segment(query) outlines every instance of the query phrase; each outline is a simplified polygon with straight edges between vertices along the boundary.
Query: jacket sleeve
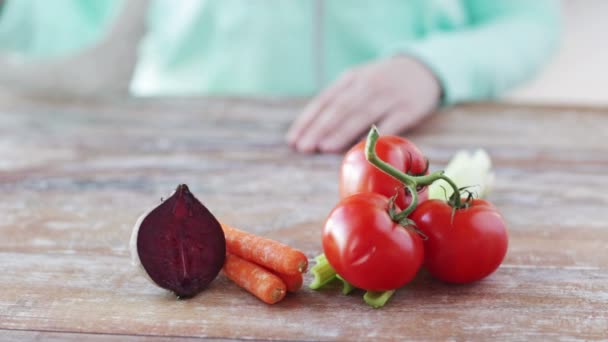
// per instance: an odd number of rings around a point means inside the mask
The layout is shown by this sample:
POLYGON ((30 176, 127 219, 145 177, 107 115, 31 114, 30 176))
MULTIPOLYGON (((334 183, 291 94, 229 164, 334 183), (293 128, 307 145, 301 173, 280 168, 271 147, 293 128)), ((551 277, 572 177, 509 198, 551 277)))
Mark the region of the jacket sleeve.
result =
POLYGON ((510 88, 532 77, 548 59, 557 47, 559 39, 559 5, 557 1, 549 0, 496 0, 492 1, 480 0, 465 0, 463 4, 467 13, 467 26, 451 31, 429 33, 424 38, 396 46, 390 50, 394 53, 407 54, 419 59, 435 73, 442 85, 443 91, 443 100, 445 104, 495 97, 510 88))
POLYGON ((26 0, 7 0, 0 14, 0 52, 11 52, 25 55, 29 57, 55 57, 71 54, 97 41, 103 34, 108 25, 119 12, 125 0, 86 1, 76 0, 58 0, 48 1, 26 0))
POLYGON ((32 37, 31 26, 27 15, 28 11, 26 1, 5 1, 2 5, 2 9, 0 9, 0 51, 22 51, 26 49, 30 42, 32 37))

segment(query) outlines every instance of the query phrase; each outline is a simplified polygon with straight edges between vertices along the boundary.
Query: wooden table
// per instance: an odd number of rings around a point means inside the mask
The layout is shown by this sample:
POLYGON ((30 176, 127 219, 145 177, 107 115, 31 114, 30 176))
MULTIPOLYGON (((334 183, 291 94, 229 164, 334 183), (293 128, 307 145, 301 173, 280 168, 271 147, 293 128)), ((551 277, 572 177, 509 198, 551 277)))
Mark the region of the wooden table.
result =
POLYGON ((138 216, 183 182, 222 220, 302 249, 310 258, 321 252, 320 231, 324 218, 337 200, 337 176, 341 155, 298 155, 283 143, 283 133, 303 105, 303 101, 216 99, 116 100, 67 103, 3 99, 0 108, 0 324, 1 341, 44 339, 57 340, 178 340, 196 337, 249 339, 368 340, 495 339, 539 340, 608 338, 608 110, 593 110, 496 105, 462 106, 437 115, 409 136, 426 152, 435 170, 444 166, 457 149, 482 147, 490 151, 498 177, 490 199, 500 208, 510 227, 510 248, 502 267, 486 280, 466 286, 451 286, 433 280, 424 273, 397 293, 386 307, 378 311, 364 305, 360 293, 343 297, 336 288, 318 292, 305 289, 274 306, 268 307, 221 276, 208 289, 193 299, 180 300, 147 282, 129 263, 128 241, 132 226, 138 216))

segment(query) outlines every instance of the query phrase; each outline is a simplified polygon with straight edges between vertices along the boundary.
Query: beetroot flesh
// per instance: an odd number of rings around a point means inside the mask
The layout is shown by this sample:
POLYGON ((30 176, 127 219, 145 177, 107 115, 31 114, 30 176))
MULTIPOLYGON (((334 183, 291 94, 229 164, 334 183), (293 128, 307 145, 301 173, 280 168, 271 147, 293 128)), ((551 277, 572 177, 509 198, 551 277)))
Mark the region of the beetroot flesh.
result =
POLYGON ((226 251, 225 237, 222 228, 217 220, 211 213, 189 190, 187 186, 182 184, 178 186, 174 194, 149 213, 141 222, 137 238, 137 250, 139 258, 143 267, 151 279, 159 286, 174 292, 179 297, 190 297, 195 295, 205 288, 210 282, 216 278, 224 263, 226 251))

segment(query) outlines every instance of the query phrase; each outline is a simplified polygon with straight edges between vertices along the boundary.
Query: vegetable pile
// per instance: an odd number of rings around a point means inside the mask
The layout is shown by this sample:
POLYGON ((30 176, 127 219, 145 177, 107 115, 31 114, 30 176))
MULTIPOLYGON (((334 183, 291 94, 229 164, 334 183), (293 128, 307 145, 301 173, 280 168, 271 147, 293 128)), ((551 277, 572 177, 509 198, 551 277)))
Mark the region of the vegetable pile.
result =
POLYGON ((216 278, 220 270, 230 279, 266 303, 273 304, 283 299, 287 292, 294 292, 301 288, 303 281, 302 273, 306 271, 308 264, 307 257, 301 252, 278 242, 248 233, 220 223, 202 203, 191 193, 186 185, 181 184, 170 197, 150 212, 141 216, 134 227, 131 239, 131 252, 134 264, 140 266, 151 281, 160 287, 171 291, 181 298, 191 297, 197 294, 216 278))
MULTIPOLYGON (((380 136, 376 128, 372 127, 366 141, 354 146, 345 156, 340 173, 340 201, 327 217, 323 230, 322 243, 324 253, 316 258, 317 263, 311 270, 315 278, 309 287, 318 290, 336 278, 344 283, 343 293, 347 294, 356 288, 366 290, 364 301, 375 308, 384 306, 396 290, 412 280, 422 266, 435 278, 448 283, 470 283, 487 277, 499 267, 507 251, 508 239, 505 221, 492 203, 475 197, 469 187, 460 188, 444 171, 428 173, 428 161, 416 146, 404 138, 393 136, 380 136), (435 199, 439 188, 445 193, 445 200, 435 199), (433 199, 428 199, 428 186, 434 194, 433 199), (437 185, 438 181, 449 187, 449 194, 443 185, 437 185)), ((477 169, 453 168, 452 172, 466 181, 471 174, 482 176, 489 170, 489 158, 482 153, 475 156, 471 163, 484 164, 477 169)), ((485 183, 480 190, 486 191, 485 183)))
MULTIPOLYGON (((358 289, 365 290, 364 301, 375 308, 385 305, 396 290, 410 282, 423 266, 436 279, 450 283, 468 283, 484 279, 501 265, 507 251, 508 237, 505 222, 495 206, 490 202, 475 197, 470 187, 460 187, 456 184, 477 185, 480 193, 486 193, 492 180, 489 157, 481 150, 472 155, 458 154, 446 170, 430 173, 428 160, 412 142, 398 136, 381 136, 373 126, 366 141, 354 146, 346 155, 342 164, 340 178, 340 200, 326 219, 322 236, 323 254, 316 257, 316 264, 311 270, 315 278, 308 287, 317 290, 336 279, 342 282, 344 295, 358 289), (481 184, 469 184, 479 179, 481 184)), ((283 299, 287 292, 294 292, 301 288, 308 261, 302 252, 281 243, 245 232, 219 222, 207 208, 182 183, 170 197, 137 221, 131 239, 131 251, 134 263, 142 268, 151 281, 183 298, 191 297, 203 290, 216 278, 221 270, 227 277, 265 303, 273 304, 283 299)))

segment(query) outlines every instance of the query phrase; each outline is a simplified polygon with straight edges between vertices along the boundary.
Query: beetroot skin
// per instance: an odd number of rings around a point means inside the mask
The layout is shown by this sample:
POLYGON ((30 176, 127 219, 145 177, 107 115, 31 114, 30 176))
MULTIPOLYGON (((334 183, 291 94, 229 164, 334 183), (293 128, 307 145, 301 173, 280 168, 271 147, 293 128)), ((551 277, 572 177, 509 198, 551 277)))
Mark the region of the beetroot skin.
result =
POLYGON ((204 205, 191 193, 186 185, 179 185, 174 194, 145 216, 141 222, 137 235, 136 243, 138 256, 142 266, 152 280, 159 286, 174 292, 179 297, 190 297, 195 295, 205 288, 210 282, 216 278, 224 263, 226 251, 225 235, 218 221, 204 205))

